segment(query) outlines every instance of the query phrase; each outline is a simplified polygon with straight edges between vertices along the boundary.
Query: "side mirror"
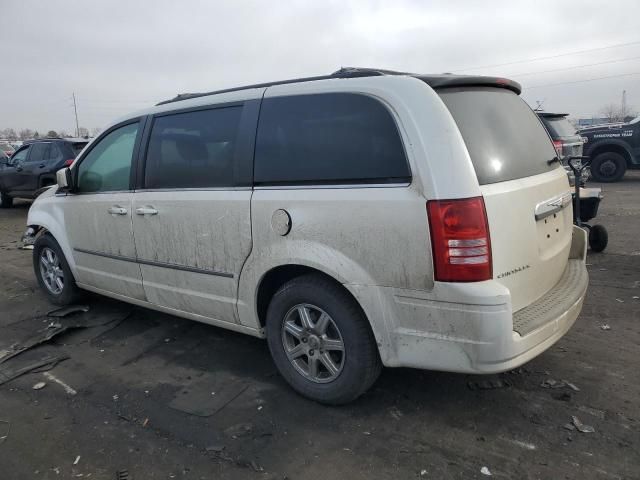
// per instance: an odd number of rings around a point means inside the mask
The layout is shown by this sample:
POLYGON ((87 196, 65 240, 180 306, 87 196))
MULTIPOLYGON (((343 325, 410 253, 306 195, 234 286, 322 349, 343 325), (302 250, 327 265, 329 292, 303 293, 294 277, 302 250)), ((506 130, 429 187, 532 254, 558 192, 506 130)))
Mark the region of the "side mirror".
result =
POLYGON ((73 189, 73 178, 72 173, 70 168, 64 168, 56 171, 56 176, 57 184, 59 189, 68 191, 73 189))

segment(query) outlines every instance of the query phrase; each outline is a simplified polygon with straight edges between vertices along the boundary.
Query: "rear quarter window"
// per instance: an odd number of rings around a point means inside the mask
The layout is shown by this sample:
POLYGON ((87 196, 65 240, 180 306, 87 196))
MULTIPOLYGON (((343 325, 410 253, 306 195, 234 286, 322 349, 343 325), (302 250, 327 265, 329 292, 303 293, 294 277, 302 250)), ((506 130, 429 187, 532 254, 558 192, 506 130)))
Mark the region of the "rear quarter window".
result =
POLYGON ((401 139, 391 114, 378 100, 364 95, 345 93, 328 93, 267 98, 262 103, 256 142, 254 180, 257 185, 379 183, 405 182, 410 180, 410 172, 401 139))
POLYGON ((443 89, 437 92, 451 113, 461 133, 471 158, 480 185, 502 182, 531 176, 544 173, 560 167, 558 161, 549 165, 548 161, 554 158, 556 153, 547 133, 535 114, 527 104, 516 93, 501 88, 466 87, 443 89))

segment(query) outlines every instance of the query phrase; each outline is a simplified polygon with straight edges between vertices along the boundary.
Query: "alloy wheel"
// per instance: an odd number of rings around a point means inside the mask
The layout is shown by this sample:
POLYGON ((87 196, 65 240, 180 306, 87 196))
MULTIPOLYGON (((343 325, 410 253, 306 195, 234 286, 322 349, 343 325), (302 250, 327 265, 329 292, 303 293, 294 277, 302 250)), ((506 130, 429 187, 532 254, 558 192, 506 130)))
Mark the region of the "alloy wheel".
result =
POLYGON ((310 304, 298 304, 291 308, 287 313, 282 323, 282 343, 288 359, 298 372, 305 378, 315 383, 327 383, 336 379, 342 371, 345 361, 345 348, 342 336, 335 322, 325 311, 318 307, 310 304))
POLYGON ((45 246, 41 251, 39 261, 40 272, 43 282, 48 290, 55 295, 61 294, 64 287, 64 273, 59 258, 55 251, 45 246))

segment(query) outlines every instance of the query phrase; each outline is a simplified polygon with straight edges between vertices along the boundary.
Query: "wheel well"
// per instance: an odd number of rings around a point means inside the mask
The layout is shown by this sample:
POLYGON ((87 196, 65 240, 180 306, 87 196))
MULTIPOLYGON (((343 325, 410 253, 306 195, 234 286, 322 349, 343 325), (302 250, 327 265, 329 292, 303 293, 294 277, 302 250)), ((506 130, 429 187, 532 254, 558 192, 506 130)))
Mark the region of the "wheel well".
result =
POLYGON ((257 310, 259 321, 262 328, 266 325, 266 315, 269 304, 273 296, 278 290, 283 285, 294 278, 307 274, 313 273, 322 275, 334 282, 346 291, 356 302, 360 306, 354 296, 337 280, 321 271, 314 268, 300 265, 284 265, 272 269, 264 275, 258 287, 257 300, 257 310))
POLYGON ((591 151, 588 153, 592 160, 598 155, 602 153, 610 152, 617 153, 623 156, 627 164, 627 166, 631 166, 631 157, 628 151, 623 147, 619 145, 611 144, 604 144, 606 145, 597 146, 591 151))

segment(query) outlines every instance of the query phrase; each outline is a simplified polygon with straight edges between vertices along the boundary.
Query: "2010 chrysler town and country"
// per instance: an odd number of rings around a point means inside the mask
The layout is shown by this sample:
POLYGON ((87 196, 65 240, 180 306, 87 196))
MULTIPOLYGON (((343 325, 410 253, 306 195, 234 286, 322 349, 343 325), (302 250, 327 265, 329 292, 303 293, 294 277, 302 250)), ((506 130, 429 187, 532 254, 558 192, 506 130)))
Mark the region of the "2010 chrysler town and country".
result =
POLYGON ((28 234, 35 239, 34 266, 38 281, 54 303, 72 302, 79 288, 266 339, 279 372, 295 390, 312 399, 333 404, 351 401, 372 385, 383 365, 475 373, 501 372, 519 366, 547 349, 570 328, 580 311, 587 286, 585 231, 573 226, 569 183, 544 127, 519 95, 520 85, 506 79, 447 75, 416 75, 366 69, 344 69, 328 76, 272 83, 203 94, 181 96, 118 121, 84 149, 70 168, 58 172, 58 185, 39 196, 28 213, 28 234))

